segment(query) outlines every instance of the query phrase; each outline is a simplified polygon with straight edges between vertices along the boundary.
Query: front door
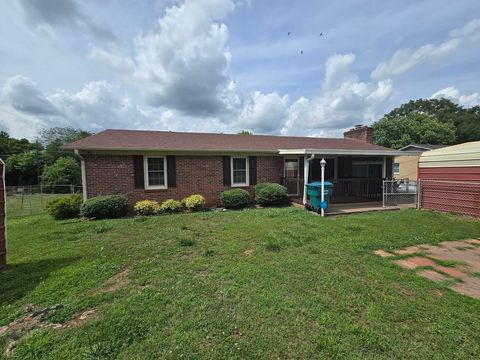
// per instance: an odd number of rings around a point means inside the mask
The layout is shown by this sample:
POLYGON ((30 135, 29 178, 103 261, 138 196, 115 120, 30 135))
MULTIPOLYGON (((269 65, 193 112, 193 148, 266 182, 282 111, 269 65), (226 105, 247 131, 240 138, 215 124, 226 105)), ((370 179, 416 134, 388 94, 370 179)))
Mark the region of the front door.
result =
POLYGON ((299 157, 293 157, 291 158, 285 158, 284 163, 284 168, 285 186, 287 189, 288 195, 293 196, 299 196, 299 174, 300 176, 299 167, 299 157))

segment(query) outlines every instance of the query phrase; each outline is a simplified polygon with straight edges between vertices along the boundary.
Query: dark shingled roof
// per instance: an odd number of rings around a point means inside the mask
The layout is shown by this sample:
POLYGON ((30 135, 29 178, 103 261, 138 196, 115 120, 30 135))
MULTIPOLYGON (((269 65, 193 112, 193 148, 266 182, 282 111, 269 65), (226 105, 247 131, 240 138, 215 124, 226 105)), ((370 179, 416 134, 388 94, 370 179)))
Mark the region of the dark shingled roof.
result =
POLYGON ((238 152, 276 152, 280 149, 322 149, 345 150, 391 151, 391 149, 350 139, 335 138, 302 137, 280 136, 250 135, 208 133, 173 132, 164 131, 121 130, 109 129, 94 135, 63 146, 64 149, 92 150, 118 150, 185 151, 238 152))

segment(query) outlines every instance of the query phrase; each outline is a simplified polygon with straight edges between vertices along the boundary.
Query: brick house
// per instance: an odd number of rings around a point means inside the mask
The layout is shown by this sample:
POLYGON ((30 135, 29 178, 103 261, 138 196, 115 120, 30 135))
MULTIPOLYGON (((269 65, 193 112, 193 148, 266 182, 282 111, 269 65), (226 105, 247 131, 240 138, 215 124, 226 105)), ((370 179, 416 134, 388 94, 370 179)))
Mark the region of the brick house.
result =
POLYGON ((381 180, 392 177, 393 156, 398 152, 372 144, 371 128, 358 126, 344 134, 344 138, 325 138, 249 135, 126 130, 107 130, 64 146, 64 149, 74 150, 81 160, 84 198, 110 194, 125 194, 132 206, 137 200, 150 199, 163 201, 169 198, 180 199, 192 194, 202 194, 210 205, 218 205, 220 193, 225 190, 238 187, 253 191, 254 185, 263 182, 283 183, 287 188, 291 197, 303 198, 305 177, 311 182, 320 178, 320 158, 326 158, 326 178, 335 184, 333 202, 371 201, 381 199, 381 180))

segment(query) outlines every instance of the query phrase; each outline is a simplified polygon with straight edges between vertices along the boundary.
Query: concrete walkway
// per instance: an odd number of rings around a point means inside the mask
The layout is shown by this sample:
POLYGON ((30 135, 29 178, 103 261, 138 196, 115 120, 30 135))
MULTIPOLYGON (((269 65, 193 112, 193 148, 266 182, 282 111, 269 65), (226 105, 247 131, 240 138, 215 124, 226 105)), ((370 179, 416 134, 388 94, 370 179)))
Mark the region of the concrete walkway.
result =
POLYGON ((403 268, 414 271, 419 275, 435 282, 449 281, 451 284, 449 288, 457 292, 471 297, 480 299, 480 239, 468 239, 460 241, 447 241, 443 242, 438 245, 418 245, 396 250, 392 252, 387 252, 383 250, 378 250, 374 253, 381 257, 390 258, 398 265, 403 268))

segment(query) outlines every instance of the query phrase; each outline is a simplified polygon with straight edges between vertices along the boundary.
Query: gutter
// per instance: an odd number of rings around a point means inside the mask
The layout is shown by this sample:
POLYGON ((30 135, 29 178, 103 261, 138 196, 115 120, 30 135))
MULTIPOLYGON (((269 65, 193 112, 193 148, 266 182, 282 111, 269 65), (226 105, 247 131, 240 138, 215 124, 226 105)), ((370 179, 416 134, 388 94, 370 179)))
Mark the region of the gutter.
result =
POLYGON ((79 151, 77 150, 79 149, 74 149, 74 154, 80 158, 81 164, 81 169, 82 185, 83 201, 85 202, 87 199, 87 189, 86 172, 85 161, 83 157, 81 156, 79 151))

